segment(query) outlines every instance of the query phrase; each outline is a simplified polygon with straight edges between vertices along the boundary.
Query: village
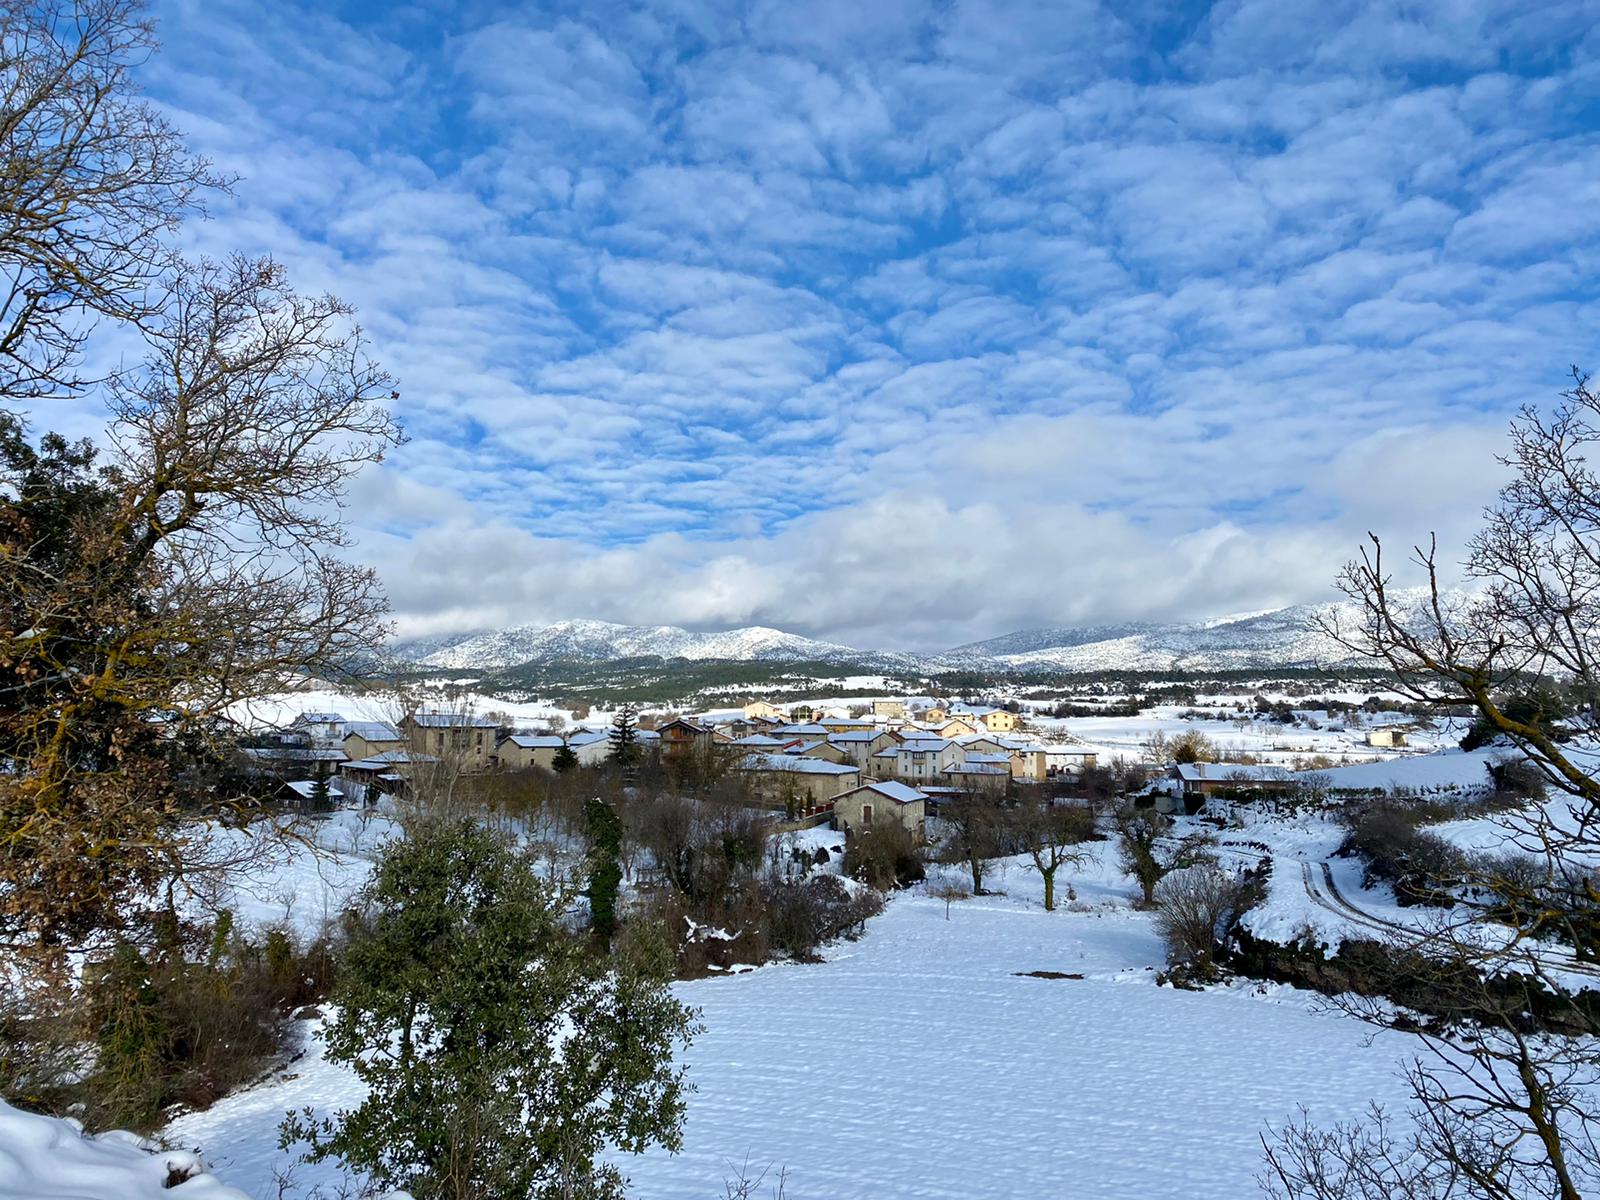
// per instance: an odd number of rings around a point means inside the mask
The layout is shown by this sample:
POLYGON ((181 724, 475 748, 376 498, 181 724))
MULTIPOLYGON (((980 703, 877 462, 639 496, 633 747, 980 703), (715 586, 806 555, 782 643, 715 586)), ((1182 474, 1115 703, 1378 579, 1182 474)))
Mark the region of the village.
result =
POLYGON ((1362 766, 1349 790, 1371 793, 1375 766, 1449 744, 1451 726, 1421 728, 1402 712, 1364 711, 1357 704, 1294 711, 1282 698, 1249 711, 1222 697, 1203 708, 1156 707, 1131 718, 1058 718, 1042 704, 985 703, 918 697, 861 697, 781 706, 764 699, 690 714, 627 711, 608 722, 561 713, 531 720, 486 708, 492 702, 479 697, 486 710, 416 708, 392 720, 351 719, 340 711, 299 710, 280 723, 257 729, 246 754, 254 772, 275 782, 282 799, 306 812, 325 811, 335 803, 374 804, 383 796, 403 797, 416 777, 431 772, 537 780, 575 768, 600 769, 619 760, 617 721, 625 722, 629 761, 650 760, 682 780, 688 763, 695 783, 730 774, 741 781, 741 799, 772 810, 792 828, 827 826, 846 834, 892 819, 921 838, 942 804, 964 796, 1036 792, 1049 802, 1083 800, 1092 789, 1105 801, 1104 767, 1122 793, 1163 813, 1194 812, 1208 799, 1327 791, 1330 771, 1362 766), (1281 732, 1289 720, 1299 736, 1281 732))

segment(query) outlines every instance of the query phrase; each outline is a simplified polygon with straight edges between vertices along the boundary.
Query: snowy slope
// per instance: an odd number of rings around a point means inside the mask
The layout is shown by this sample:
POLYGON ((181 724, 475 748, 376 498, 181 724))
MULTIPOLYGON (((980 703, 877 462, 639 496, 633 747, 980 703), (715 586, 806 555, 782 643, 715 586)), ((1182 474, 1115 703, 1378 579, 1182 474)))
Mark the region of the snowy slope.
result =
MULTIPOLYGON (((1359 614, 1351 602, 1341 601, 1318 605, 1299 605, 1190 622, 1029 631, 966 645, 947 652, 946 658, 970 657, 1018 668, 1048 668, 1084 672, 1104 670, 1184 670, 1188 671, 1327 666, 1362 662, 1332 639, 1314 630, 1314 624, 1332 618, 1347 627, 1354 625, 1359 614)), ((1421 606, 1426 596, 1420 589, 1401 589, 1392 594, 1401 610, 1421 606)), ((1466 602, 1466 593, 1452 592, 1447 599, 1452 603, 1466 602)))
POLYGON ((1348 653, 1328 638, 1311 632, 1310 621, 1327 613, 1332 606, 1295 606, 1272 611, 1200 622, 1136 626, 1102 630, 1054 630, 1017 634, 951 651, 990 657, 1016 667, 1047 666, 1076 671, 1116 669, 1165 670, 1204 670, 1315 666, 1348 659, 1348 653))
MULTIPOLYGON (((762 1169, 788 1169, 787 1200, 968 1200, 999 1195, 1088 1200, 1127 1196, 1227 1200, 1254 1195, 1263 1125, 1283 1122, 1304 1102, 1318 1121, 1357 1118, 1371 1099, 1403 1107, 1397 1059, 1413 1045, 1397 1033, 1366 1042, 1371 1030, 1286 988, 1250 985, 1195 993, 1155 986, 1153 974, 1163 955, 1149 915, 1130 910, 1131 883, 1103 859, 1073 872, 1078 911, 1042 912, 1037 875, 1021 859, 998 865, 991 885, 1008 893, 953 906, 914 893, 897 896, 860 942, 840 944, 820 966, 781 965, 678 985, 683 1000, 700 1009, 706 1029, 686 1055, 692 1083, 683 1152, 622 1159, 637 1200, 700 1200, 721 1195, 730 1164, 762 1169), (1018 974, 1043 970, 1083 976, 1046 980, 1018 974)), ((358 1082, 313 1051, 274 1081, 179 1120, 168 1133, 185 1144, 199 1144, 231 1180, 272 1196, 272 1172, 290 1165, 274 1134, 285 1109, 310 1104, 325 1112, 357 1102, 358 1082)), ((296 1171, 298 1188, 339 1186, 337 1166, 321 1164, 296 1171)))

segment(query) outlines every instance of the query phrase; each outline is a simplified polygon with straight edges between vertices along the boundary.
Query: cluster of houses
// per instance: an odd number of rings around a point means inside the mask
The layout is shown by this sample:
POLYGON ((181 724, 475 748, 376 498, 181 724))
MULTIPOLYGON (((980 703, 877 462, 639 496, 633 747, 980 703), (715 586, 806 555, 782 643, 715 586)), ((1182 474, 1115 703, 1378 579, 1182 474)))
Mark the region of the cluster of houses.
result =
POLYGON ((797 704, 786 713, 764 700, 746 705, 737 719, 717 722, 677 717, 658 726, 662 758, 726 749, 736 755, 732 768, 756 778, 757 789, 803 818, 829 816, 836 827, 851 833, 889 819, 920 832, 929 807, 952 797, 980 790, 1005 790, 1016 781, 1043 782, 1063 764, 1049 762, 1053 749, 1081 765, 1093 765, 1093 754, 1045 747, 1020 734, 1019 715, 1004 708, 960 704, 945 706, 888 700, 875 702, 871 713, 828 712, 797 704))
MULTIPOLYGON (((765 701, 750 702, 738 715, 709 718, 676 717, 634 733, 641 746, 657 748, 666 763, 691 754, 716 755, 735 771, 751 776, 755 788, 775 805, 810 816, 828 813, 845 829, 858 829, 889 817, 920 829, 927 807, 955 795, 1045 780, 1061 771, 1095 763, 1093 753, 1081 748, 1040 745, 1021 734, 1018 714, 1000 707, 887 700, 875 702, 871 712, 827 710, 801 704, 784 711, 765 701)), ((611 752, 608 729, 578 728, 561 734, 506 731, 494 719, 469 713, 415 712, 392 722, 348 719, 337 712, 304 712, 275 736, 275 744, 246 751, 291 779, 284 786, 304 801, 318 794, 354 800, 401 789, 419 765, 447 761, 463 772, 554 768, 564 747, 579 765, 599 765, 611 752)))

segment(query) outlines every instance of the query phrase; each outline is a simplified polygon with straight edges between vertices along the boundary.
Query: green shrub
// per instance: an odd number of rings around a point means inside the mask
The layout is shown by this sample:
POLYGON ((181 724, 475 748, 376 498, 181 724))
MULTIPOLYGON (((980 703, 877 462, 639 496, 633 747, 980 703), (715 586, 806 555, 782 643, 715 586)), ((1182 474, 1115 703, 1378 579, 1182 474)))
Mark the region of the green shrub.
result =
POLYGON ((289 1014, 296 1008, 327 996, 339 950, 338 941, 324 936, 304 945, 285 929, 269 930, 260 943, 236 932, 227 912, 199 936, 207 951, 198 961, 170 949, 165 957, 150 957, 128 942, 117 946, 106 961, 85 971, 84 1001, 95 1051, 93 1065, 77 1092, 89 1125, 147 1131, 161 1124, 166 1110, 174 1105, 202 1109, 229 1091, 254 1078, 281 1048, 289 1014))
POLYGON ((310 1161, 335 1157, 382 1188, 403 1188, 419 1200, 554 1200, 558 1197, 617 1200, 626 1182, 615 1164, 596 1161, 603 1148, 637 1153, 652 1144, 680 1146, 684 1085, 672 1052, 693 1033, 692 1014, 672 997, 660 968, 666 957, 660 946, 629 940, 626 953, 610 956, 567 929, 559 900, 508 840, 469 821, 424 823, 386 848, 366 891, 367 933, 352 943, 335 987, 338 1016, 324 1031, 329 1061, 347 1065, 368 1088, 362 1103, 331 1121, 291 1113, 282 1125, 281 1144, 308 1141, 310 1161))

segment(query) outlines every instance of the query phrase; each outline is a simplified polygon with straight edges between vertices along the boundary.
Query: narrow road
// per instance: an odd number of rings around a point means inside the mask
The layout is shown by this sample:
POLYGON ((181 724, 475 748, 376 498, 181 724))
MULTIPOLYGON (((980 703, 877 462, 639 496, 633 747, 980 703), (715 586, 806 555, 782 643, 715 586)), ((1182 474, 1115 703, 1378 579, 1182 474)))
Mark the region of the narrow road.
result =
MULTIPOLYGON (((1399 937, 1412 943, 1427 935, 1426 930, 1383 918, 1360 907, 1345 896, 1335 882, 1329 862, 1298 859, 1304 890, 1312 903, 1348 922, 1389 938, 1399 937)), ((1516 949, 1535 959, 1544 971, 1556 970, 1600 981, 1600 966, 1578 959, 1574 952, 1564 947, 1541 944, 1523 944, 1516 949)), ((1218 850, 1259 861, 1265 855, 1253 849, 1220 844, 1218 850)), ((1497 957, 1494 951, 1484 950, 1484 961, 1516 967, 1514 963, 1506 964, 1503 955, 1497 957)))

